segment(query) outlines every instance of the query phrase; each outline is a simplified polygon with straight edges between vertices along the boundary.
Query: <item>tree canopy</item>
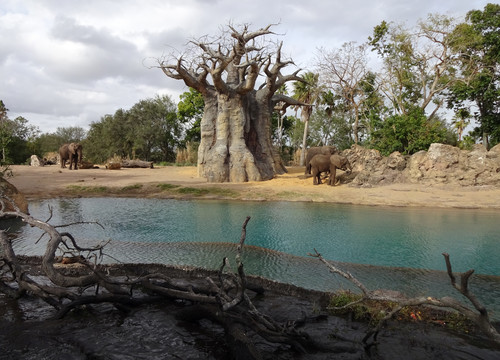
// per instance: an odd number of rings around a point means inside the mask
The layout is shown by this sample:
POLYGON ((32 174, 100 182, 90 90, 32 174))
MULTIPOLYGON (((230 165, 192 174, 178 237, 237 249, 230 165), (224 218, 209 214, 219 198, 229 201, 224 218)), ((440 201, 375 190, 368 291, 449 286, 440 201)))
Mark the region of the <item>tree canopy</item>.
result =
POLYGON ((183 54, 166 59, 159 59, 159 68, 170 78, 183 81, 186 85, 202 93, 205 107, 201 123, 201 139, 198 154, 198 174, 213 182, 233 182, 256 181, 271 179, 275 174, 285 171, 283 164, 273 154, 271 138, 271 115, 275 106, 279 101, 294 105, 299 102, 277 91, 288 81, 302 80, 297 76, 299 70, 287 75, 281 73, 283 69, 292 64, 292 60, 283 60, 282 55, 282 45, 269 40, 268 36, 273 35, 271 29, 272 25, 253 31, 246 24, 239 28, 229 25, 217 37, 206 37, 192 41, 183 54))
POLYGON ((85 155, 91 162, 102 163, 114 156, 132 159, 139 158, 146 161, 167 162, 175 161, 176 148, 180 144, 183 127, 177 116, 176 106, 169 96, 158 96, 140 101, 129 110, 119 109, 112 115, 106 115, 98 122, 92 123, 85 142, 85 155))
POLYGON ((283 47, 273 30, 275 24, 254 30, 248 25, 227 25, 217 34, 191 40, 182 52, 159 59, 157 67, 170 78, 181 81, 189 87, 176 102, 166 95, 140 100, 129 109, 117 109, 114 114, 106 114, 91 124, 88 133, 81 127, 60 127, 53 133, 42 134, 24 118, 10 119, 5 104, 0 105, 0 159, 7 163, 25 163, 31 154, 43 155, 57 150, 61 143, 77 141, 84 143, 84 155, 89 161, 100 163, 115 155, 124 158, 139 158, 147 161, 174 162, 177 149, 188 147, 195 153, 198 146, 198 171, 200 176, 214 182, 264 180, 286 171, 278 153, 286 160, 291 160, 296 149, 306 150, 308 146, 333 145, 342 150, 355 143, 379 150, 386 156, 393 151, 409 154, 427 149, 430 143, 437 142, 466 147, 477 141, 489 147, 500 142, 500 4, 488 4, 482 9, 470 10, 462 20, 433 13, 413 26, 382 21, 364 43, 346 42, 337 48, 317 48, 314 67, 301 73, 283 53, 283 47), (291 82, 291 86, 290 96, 285 86, 291 82))

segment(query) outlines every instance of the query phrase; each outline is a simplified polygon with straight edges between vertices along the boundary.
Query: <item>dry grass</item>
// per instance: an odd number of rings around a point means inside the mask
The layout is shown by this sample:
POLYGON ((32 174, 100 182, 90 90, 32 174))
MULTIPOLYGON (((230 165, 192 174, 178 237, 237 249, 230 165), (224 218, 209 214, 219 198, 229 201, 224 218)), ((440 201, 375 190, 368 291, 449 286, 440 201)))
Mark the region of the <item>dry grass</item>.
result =
POLYGON ((190 164, 194 165, 197 163, 198 147, 199 143, 189 142, 186 144, 186 148, 182 148, 177 150, 176 159, 176 163, 179 164, 190 164))

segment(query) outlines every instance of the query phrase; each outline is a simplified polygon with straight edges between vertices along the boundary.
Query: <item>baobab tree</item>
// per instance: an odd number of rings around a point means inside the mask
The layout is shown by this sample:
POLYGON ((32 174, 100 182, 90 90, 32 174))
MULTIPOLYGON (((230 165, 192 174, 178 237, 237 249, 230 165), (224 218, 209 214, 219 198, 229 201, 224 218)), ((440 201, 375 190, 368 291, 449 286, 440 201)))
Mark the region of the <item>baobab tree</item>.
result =
POLYGON ((168 77, 183 81, 186 85, 199 91, 203 95, 205 106, 201 124, 201 139, 198 151, 198 175, 212 182, 239 182, 268 180, 286 171, 279 156, 274 156, 271 139, 271 116, 276 104, 296 105, 301 103, 277 91, 288 81, 302 81, 298 75, 300 69, 286 76, 281 73, 282 69, 294 63, 290 60, 282 60, 282 44, 271 41, 265 37, 274 33, 270 29, 272 25, 250 32, 249 25, 244 25, 239 29, 229 24, 216 39, 207 37, 190 42, 183 54, 166 59, 159 59, 159 66, 168 77))

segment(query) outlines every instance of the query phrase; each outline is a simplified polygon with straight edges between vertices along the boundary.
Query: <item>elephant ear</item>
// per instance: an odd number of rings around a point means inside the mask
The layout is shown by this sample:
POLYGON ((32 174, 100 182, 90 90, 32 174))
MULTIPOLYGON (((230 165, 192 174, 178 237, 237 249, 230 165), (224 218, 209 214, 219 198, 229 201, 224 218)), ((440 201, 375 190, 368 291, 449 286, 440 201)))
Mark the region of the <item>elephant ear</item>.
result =
POLYGON ((342 158, 336 155, 332 155, 330 158, 331 163, 338 168, 341 168, 343 164, 342 163, 342 158))

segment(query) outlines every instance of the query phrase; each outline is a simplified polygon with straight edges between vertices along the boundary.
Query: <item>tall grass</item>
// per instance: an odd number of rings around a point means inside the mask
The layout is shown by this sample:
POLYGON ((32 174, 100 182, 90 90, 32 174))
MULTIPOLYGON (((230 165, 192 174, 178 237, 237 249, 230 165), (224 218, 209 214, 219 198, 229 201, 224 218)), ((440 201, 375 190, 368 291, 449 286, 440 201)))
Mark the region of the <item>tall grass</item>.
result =
POLYGON ((198 149, 199 143, 197 142, 187 142, 186 144, 186 148, 181 148, 177 149, 176 160, 176 164, 183 164, 196 165, 197 163, 198 149))

